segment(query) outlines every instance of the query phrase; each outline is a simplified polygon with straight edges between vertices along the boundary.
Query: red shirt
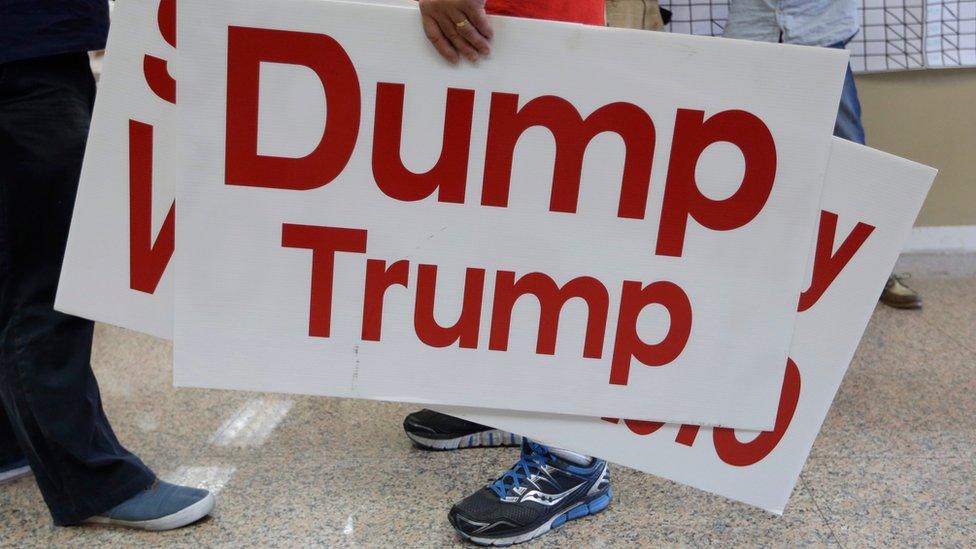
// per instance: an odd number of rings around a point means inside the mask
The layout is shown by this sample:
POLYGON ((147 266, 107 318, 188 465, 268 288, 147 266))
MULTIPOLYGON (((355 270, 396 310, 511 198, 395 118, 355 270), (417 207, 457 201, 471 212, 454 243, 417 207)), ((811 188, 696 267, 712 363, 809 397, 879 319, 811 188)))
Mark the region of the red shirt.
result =
POLYGON ((605 26, 605 5, 604 0, 487 0, 486 9, 489 14, 506 15, 536 19, 552 20, 605 26))

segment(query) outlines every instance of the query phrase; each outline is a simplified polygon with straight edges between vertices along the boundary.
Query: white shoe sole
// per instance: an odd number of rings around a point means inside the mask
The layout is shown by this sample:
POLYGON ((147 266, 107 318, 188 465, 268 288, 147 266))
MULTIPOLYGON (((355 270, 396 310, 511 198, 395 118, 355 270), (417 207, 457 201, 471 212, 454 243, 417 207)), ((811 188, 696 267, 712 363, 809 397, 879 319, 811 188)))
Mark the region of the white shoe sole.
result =
POLYGON ((3 472, 0 472, 0 484, 13 481, 21 477, 26 476, 31 473, 30 465, 25 465, 25 466, 3 472))
POLYGON ((406 431, 407 436, 415 443, 424 448, 436 450, 451 450, 480 447, 520 446, 523 437, 495 429, 451 439, 434 439, 419 436, 406 431))
POLYGON ((518 536, 503 538, 488 538, 468 535, 461 532, 462 537, 478 545, 492 547, 505 547, 529 541, 539 537, 554 529, 574 520, 599 513, 605 510, 612 500, 612 488, 603 495, 595 497, 591 501, 583 502, 566 511, 552 518, 532 531, 518 536))
POLYGON ((209 494, 199 501, 171 515, 145 521, 127 521, 98 516, 87 519, 85 523, 125 527, 135 529, 150 531, 163 531, 177 529, 194 523, 208 515, 212 512, 215 506, 215 497, 209 494))

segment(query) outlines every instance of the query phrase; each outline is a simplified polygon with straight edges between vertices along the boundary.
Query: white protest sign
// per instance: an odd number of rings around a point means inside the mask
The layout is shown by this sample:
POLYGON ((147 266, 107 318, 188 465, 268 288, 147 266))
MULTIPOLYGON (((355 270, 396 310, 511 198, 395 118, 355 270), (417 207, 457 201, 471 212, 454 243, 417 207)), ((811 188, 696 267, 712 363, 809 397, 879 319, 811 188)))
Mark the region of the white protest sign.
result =
MULTIPOLYGON (((150 0, 143 2, 125 1, 114 9, 96 102, 56 302, 57 310, 168 339, 172 339, 173 303, 173 278, 168 267, 174 252, 176 151, 175 62, 177 0, 150 0)), ((366 3, 412 6, 412 0, 361 0, 366 3)))
POLYGON ((610 423, 602 419, 549 415, 521 415, 504 411, 438 408, 443 412, 612 461, 781 514, 787 502, 877 302, 878 295, 895 262, 936 173, 931 168, 835 138, 823 198, 823 212, 811 270, 813 281, 803 298, 779 404, 776 427, 772 432, 758 433, 636 421, 610 423))
POLYGON ((498 18, 492 58, 476 65, 449 66, 430 49, 412 9, 298 0, 185 3, 178 10, 180 159, 174 379, 177 385, 301 393, 593 415, 612 415, 772 429, 806 256, 816 219, 846 52, 498 18), (559 383, 511 384, 515 378, 559 379, 559 383))
POLYGON ((176 85, 172 73, 175 39, 175 0, 119 2, 114 14, 105 56, 55 306, 60 311, 118 325, 162 337, 172 337, 173 276, 167 267, 174 250, 175 143, 176 117, 175 105, 176 85))

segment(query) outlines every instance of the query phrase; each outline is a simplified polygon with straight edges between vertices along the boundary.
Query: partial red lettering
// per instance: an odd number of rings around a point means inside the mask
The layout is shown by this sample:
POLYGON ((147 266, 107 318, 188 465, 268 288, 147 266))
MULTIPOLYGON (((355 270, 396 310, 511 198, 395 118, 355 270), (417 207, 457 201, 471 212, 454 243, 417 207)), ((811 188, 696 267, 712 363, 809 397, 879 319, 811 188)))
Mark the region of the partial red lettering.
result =
POLYGON ((330 334, 335 256, 336 252, 366 253, 367 230, 293 224, 282 225, 282 247, 308 249, 312 250, 312 268, 310 302, 309 336, 327 338, 330 334))
POLYGON ((627 385, 629 376, 632 357, 649 366, 662 366, 671 362, 681 354, 689 338, 692 322, 692 310, 690 302, 684 291, 677 285, 668 281, 655 282, 645 287, 639 282, 624 281, 610 376, 610 384, 627 385), (669 331, 662 341, 655 344, 645 344, 637 333, 636 326, 639 315, 644 308, 657 303, 667 308, 670 318, 669 331))
POLYGON ((226 184, 297 190, 307 190, 320 187, 334 180, 342 171, 351 157, 358 135, 360 119, 360 88, 355 68, 342 46, 332 38, 322 34, 230 26, 228 32, 227 112, 226 117, 226 184), (313 151, 301 159, 258 155, 258 116, 259 76, 261 63, 276 63, 302 65, 312 69, 319 76, 325 91, 327 119, 322 138, 313 151))
POLYGON ((657 255, 680 257, 682 253, 688 217, 694 218, 703 226, 716 231, 728 231, 744 226, 757 216, 767 201, 775 179, 777 160, 775 143, 767 126, 756 116, 741 110, 724 111, 704 120, 704 111, 679 109, 677 114, 656 250, 657 255), (722 200, 712 200, 700 192, 695 177, 696 167, 700 156, 710 144, 727 141, 738 147, 743 154, 745 165, 743 180, 738 189, 732 196, 722 200))

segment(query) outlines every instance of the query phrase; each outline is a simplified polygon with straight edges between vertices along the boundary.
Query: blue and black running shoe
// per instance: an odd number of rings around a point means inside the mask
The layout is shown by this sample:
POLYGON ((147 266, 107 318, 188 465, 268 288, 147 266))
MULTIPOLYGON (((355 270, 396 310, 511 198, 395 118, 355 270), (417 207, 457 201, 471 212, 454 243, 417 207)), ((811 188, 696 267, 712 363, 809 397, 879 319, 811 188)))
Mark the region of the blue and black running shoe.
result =
POLYGON ((505 546, 531 540, 569 521, 602 511, 609 505, 612 497, 608 465, 605 461, 547 447, 528 440, 523 440, 521 458, 512 468, 495 481, 456 504, 449 512, 449 521, 464 538, 480 545, 505 546))
POLYGON ((430 450, 452 450, 481 447, 515 446, 521 444, 522 437, 517 435, 430 410, 426 409, 408 415, 403 422, 405 432, 418 448, 430 450))

